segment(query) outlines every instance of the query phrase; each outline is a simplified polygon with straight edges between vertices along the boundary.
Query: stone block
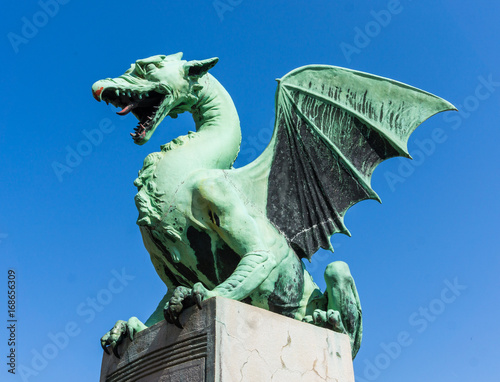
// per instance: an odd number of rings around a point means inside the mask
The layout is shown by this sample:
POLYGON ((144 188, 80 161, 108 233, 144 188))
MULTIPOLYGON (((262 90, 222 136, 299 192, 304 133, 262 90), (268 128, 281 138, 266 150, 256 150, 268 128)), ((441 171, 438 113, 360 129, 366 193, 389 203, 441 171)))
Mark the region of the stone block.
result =
POLYGON ((202 302, 203 310, 193 307, 185 311, 180 318, 183 330, 163 321, 137 334, 133 342, 126 340, 119 346, 120 360, 113 355, 104 354, 100 382, 122 382, 127 381, 148 382, 152 381, 171 382, 257 382, 261 381, 286 382, 304 381, 311 382, 321 381, 354 382, 354 377, 349 340, 348 336, 311 325, 233 300, 218 297, 202 302))

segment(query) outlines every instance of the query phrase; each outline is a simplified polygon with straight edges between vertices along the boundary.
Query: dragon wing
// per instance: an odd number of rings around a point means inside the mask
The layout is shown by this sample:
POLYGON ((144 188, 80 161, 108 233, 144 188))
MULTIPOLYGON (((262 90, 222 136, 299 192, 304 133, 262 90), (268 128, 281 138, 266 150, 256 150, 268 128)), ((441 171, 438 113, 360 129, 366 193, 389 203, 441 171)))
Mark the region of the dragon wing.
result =
POLYGON ((344 223, 344 215, 351 206, 365 199, 381 200, 371 187, 371 176, 376 166, 385 159, 400 156, 411 158, 407 150, 407 140, 417 126, 436 113, 448 110, 456 110, 453 105, 434 95, 396 81, 369 74, 332 66, 314 65, 295 69, 279 80, 276 95, 276 118, 273 136, 268 147, 254 162, 242 168, 232 171, 232 176, 245 189, 247 201, 259 209, 286 238, 298 255, 309 259, 320 248, 331 249, 330 237, 338 232, 350 235, 344 223))

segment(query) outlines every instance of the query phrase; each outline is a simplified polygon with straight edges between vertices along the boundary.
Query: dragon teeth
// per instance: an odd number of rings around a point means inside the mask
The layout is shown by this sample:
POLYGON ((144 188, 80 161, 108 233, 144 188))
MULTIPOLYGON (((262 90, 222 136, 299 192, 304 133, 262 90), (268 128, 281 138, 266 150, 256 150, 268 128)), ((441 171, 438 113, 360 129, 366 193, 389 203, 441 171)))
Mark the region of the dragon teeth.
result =
POLYGON ((119 96, 120 94, 120 93, 118 89, 116 89, 115 92, 116 96, 119 96))

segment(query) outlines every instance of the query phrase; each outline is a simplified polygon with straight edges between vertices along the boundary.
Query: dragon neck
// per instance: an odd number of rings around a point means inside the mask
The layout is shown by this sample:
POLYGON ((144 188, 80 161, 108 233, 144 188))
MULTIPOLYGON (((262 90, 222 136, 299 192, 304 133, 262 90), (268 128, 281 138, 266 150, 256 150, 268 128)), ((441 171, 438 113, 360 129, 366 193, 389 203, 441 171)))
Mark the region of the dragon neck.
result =
POLYGON ((240 124, 237 112, 231 97, 221 84, 209 73, 200 78, 199 82, 203 87, 199 92, 198 97, 198 101, 191 109, 197 132, 195 142, 196 153, 194 153, 201 167, 223 169, 230 168, 234 162, 238 154, 241 141, 241 135, 240 124))

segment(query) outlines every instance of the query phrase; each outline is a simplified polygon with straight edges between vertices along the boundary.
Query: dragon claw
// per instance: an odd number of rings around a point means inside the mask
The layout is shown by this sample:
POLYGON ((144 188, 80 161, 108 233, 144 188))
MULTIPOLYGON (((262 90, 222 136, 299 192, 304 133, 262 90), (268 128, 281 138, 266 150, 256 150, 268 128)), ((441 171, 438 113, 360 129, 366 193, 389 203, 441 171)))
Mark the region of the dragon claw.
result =
POLYGON ((113 353, 118 359, 122 359, 121 358, 118 352, 118 346, 116 342, 115 342, 111 345, 113 353))
POLYGON ((193 287, 192 295, 195 301, 195 302, 199 309, 203 309, 202 308, 201 302, 211 297, 215 296, 215 294, 213 291, 209 291, 203 284, 199 282, 200 283, 196 283, 193 287))
POLYGON ((313 319, 314 324, 319 325, 325 324, 327 321, 326 312, 322 310, 318 309, 316 309, 313 313, 312 317, 313 319))
POLYGON ((101 340, 101 346, 104 352, 108 355, 110 354, 107 348, 107 344, 105 340, 101 340))
POLYGON ((201 303, 202 301, 202 296, 199 294, 195 294, 195 298, 196 304, 200 310, 201 309, 202 309, 201 303))
POLYGON ((303 319, 307 322, 311 322, 318 326, 325 327, 332 329, 337 332, 342 333, 347 333, 344 327, 341 316, 339 311, 330 309, 326 311, 319 309, 313 311, 312 317, 308 316, 303 319))
POLYGON ((163 313, 164 317, 167 322, 167 323, 172 324, 173 324, 173 322, 170 316, 170 311, 168 310, 168 306, 164 309, 163 313))
POLYGON ((131 317, 128 321, 124 321, 120 320, 101 338, 101 346, 103 350, 106 354, 110 355, 109 346, 113 354, 120 360, 120 356, 118 352, 118 347, 127 336, 132 342, 136 333, 146 328, 146 326, 135 317, 131 317))
POLYGON ((183 327, 179 320, 178 316, 174 321, 175 327, 176 325, 179 329, 183 329, 183 327))
POLYGON ((183 327, 179 320, 179 316, 183 310, 194 305, 197 305, 199 309, 202 309, 202 301, 208 297, 209 292, 201 283, 197 283, 191 289, 181 286, 177 287, 169 301, 165 305, 163 313, 165 319, 168 323, 173 324, 182 329, 183 327))

